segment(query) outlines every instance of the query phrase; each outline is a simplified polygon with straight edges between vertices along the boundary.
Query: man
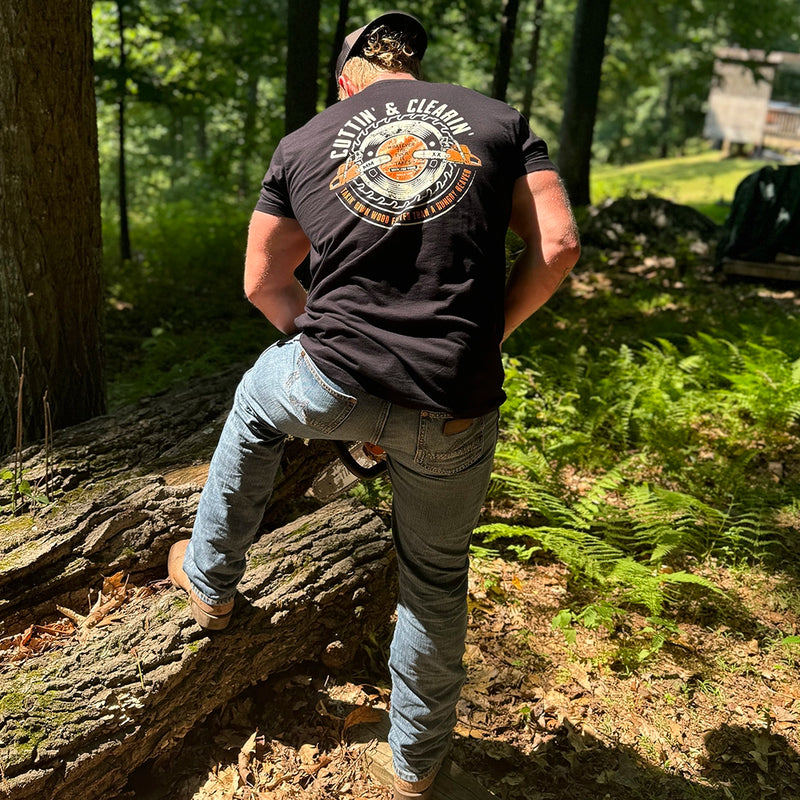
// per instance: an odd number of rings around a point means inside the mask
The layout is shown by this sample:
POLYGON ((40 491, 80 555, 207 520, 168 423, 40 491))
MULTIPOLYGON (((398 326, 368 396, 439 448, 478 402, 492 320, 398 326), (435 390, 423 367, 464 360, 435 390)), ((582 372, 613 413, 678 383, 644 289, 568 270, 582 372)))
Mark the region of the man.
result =
POLYGON ((270 347, 243 378, 213 459, 191 540, 177 543, 169 556, 172 581, 189 592, 193 618, 208 629, 224 628, 232 614, 233 597, 272 488, 285 436, 374 442, 385 450, 393 491, 392 527, 399 567, 397 622, 390 654, 392 692, 390 741, 396 774, 394 798, 426 798, 449 745, 464 670, 462 664, 467 615, 468 547, 488 487, 497 435, 498 408, 504 400, 500 343, 552 295, 574 264, 580 251, 573 218, 545 144, 531 133, 525 120, 508 106, 458 86, 426 83, 418 78, 428 36, 416 17, 392 11, 347 36, 335 70, 342 100, 281 141, 271 161, 249 229, 245 271, 246 295, 287 338, 270 347), (527 245, 506 282, 504 238, 509 225, 527 245), (309 293, 294 278, 294 270, 311 251, 309 293))

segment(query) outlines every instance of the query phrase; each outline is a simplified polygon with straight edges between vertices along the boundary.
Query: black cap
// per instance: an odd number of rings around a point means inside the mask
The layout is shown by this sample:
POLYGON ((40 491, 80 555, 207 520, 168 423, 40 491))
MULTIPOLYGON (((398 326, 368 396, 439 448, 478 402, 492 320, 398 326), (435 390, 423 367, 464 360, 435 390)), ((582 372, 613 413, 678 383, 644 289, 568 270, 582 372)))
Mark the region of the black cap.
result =
POLYGON ((381 25, 385 25, 391 29, 398 31, 408 31, 411 35, 410 42, 414 50, 414 55, 421 60, 427 47, 427 34, 420 20, 410 14, 399 11, 389 11, 374 19, 365 26, 347 35, 345 39, 336 63, 335 77, 338 80, 347 61, 351 58, 359 55, 370 34, 381 25))

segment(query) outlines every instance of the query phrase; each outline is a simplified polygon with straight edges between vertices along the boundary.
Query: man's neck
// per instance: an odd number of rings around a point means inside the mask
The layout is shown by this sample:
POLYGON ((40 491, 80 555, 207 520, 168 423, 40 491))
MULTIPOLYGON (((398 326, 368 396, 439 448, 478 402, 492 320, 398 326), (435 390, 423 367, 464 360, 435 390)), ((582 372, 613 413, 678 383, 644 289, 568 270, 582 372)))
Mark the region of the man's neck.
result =
POLYGON ((414 76, 409 73, 401 72, 381 72, 370 82, 370 85, 378 81, 389 80, 417 80, 414 76))

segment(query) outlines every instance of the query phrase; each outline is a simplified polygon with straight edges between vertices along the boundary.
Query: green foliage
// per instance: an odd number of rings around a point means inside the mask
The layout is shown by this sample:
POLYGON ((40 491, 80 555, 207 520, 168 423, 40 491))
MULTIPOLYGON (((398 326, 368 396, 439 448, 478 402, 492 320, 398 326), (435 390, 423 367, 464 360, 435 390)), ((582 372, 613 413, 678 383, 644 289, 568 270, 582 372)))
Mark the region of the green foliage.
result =
POLYGON ((275 102, 283 83, 285 32, 281 4, 268 2, 255 5, 239 0, 200 0, 190 5, 164 0, 123 0, 126 67, 122 73, 119 54, 118 3, 102 0, 92 5, 102 182, 104 197, 110 198, 116 193, 117 131, 117 107, 123 88, 126 101, 126 132, 129 179, 128 192, 132 207, 166 193, 194 197, 198 183, 211 184, 217 192, 253 194, 266 166, 268 152, 255 146, 265 140, 276 142, 283 129, 283 106, 275 102))
POLYGON ((108 393, 109 405, 113 408, 167 388, 195 376, 221 371, 232 364, 250 361, 279 335, 244 298, 242 287, 243 256, 249 210, 236 205, 208 201, 201 209, 188 202, 154 206, 146 215, 140 214, 133 219, 132 236, 135 243, 134 258, 120 266, 114 252, 114 222, 104 219, 108 305, 106 320, 110 386, 108 393))
MULTIPOLYGON (((658 651, 670 635, 669 617, 675 600, 692 587, 714 592, 713 585, 686 567, 711 555, 732 564, 757 560, 776 563, 796 553, 795 529, 778 520, 796 516, 800 492, 796 483, 775 480, 768 463, 791 461, 800 435, 800 342, 797 316, 775 314, 768 303, 727 309, 683 306, 669 290, 661 299, 655 286, 643 284, 628 294, 559 302, 542 315, 535 337, 524 333, 515 342, 517 355, 506 356, 507 400, 502 410, 502 437, 490 496, 512 503, 522 524, 491 523, 477 530, 482 546, 502 544, 523 561, 548 553, 568 566, 576 590, 593 598, 581 606, 562 609, 553 622, 573 642, 580 628, 604 627, 615 632, 619 647, 613 659, 630 670, 658 651), (696 332, 636 341, 644 326, 631 324, 631 309, 639 307, 644 319, 676 313, 690 319, 697 313, 696 332), (632 610, 639 610, 649 619, 644 628, 622 637, 632 610), (595 310, 606 318, 597 331, 574 324, 581 317, 591 318, 595 310)), ((725 306, 726 290, 717 287, 713 302, 725 306)))
POLYGON ((765 490, 769 475, 752 467, 777 457, 795 435, 800 417, 800 365, 797 358, 797 320, 783 320, 780 339, 767 328, 740 327, 740 344, 703 332, 671 341, 663 338, 635 349, 624 342, 613 348, 580 346, 558 358, 546 351, 551 344, 545 340, 525 358, 507 359, 507 391, 510 396, 503 410, 507 443, 527 442, 537 449, 523 454, 540 481, 556 480, 566 464, 589 469, 609 467, 609 455, 618 460, 633 454, 633 464, 641 471, 648 462, 658 463, 663 477, 704 499, 729 502, 765 490))
POLYGON ((14 516, 26 505, 34 514, 36 509, 46 506, 51 502, 49 497, 40 489, 38 485, 25 478, 24 471, 5 468, 0 471, 0 513, 10 512, 14 516))
POLYGON ((207 201, 201 204, 187 200, 166 204, 155 204, 145 213, 136 214, 132 220, 133 260, 120 266, 115 254, 115 224, 112 219, 105 218, 104 237, 106 244, 106 282, 112 305, 126 307, 144 329, 167 325, 173 327, 229 315, 231 309, 243 298, 242 285, 243 256, 250 208, 246 205, 207 201))
MULTIPOLYGON (((702 524, 702 518, 691 511, 699 505, 695 499, 687 496, 668 524, 651 507, 657 504, 650 495, 635 491, 625 492, 621 472, 612 472, 599 479, 583 496, 565 499, 544 490, 525 476, 495 475, 495 490, 524 503, 527 511, 543 520, 543 524, 524 526, 495 523, 480 527, 476 532, 486 544, 508 538, 529 540, 563 562, 577 579, 613 593, 619 603, 643 607, 652 615, 660 615, 671 594, 682 584, 694 584, 712 588, 708 581, 686 572, 662 568, 666 557, 679 551, 697 553, 699 537, 691 527, 702 524)), ((677 493, 672 493, 670 506, 676 506, 677 493)), ((517 550, 519 554, 534 552, 517 550)))

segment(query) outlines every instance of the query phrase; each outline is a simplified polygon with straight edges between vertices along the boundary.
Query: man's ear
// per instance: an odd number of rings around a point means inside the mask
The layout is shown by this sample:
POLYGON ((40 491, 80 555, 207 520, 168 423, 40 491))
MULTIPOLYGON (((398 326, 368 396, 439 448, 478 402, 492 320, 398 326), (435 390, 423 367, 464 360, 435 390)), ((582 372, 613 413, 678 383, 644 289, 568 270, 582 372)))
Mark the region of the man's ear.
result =
POLYGON ((338 84, 344 93, 348 98, 353 96, 358 91, 354 83, 345 75, 340 75, 338 80, 338 84))

